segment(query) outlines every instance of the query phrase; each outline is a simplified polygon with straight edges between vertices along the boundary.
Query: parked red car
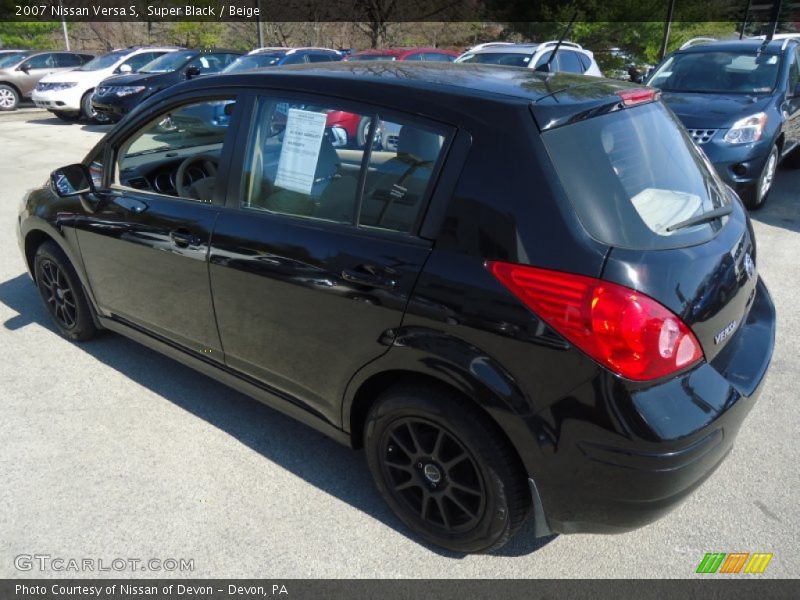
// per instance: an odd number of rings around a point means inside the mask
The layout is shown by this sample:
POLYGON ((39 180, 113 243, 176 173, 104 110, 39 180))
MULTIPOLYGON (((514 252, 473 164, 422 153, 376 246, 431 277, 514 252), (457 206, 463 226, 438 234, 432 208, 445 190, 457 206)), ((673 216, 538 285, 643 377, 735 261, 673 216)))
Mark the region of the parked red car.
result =
POLYGON ((354 53, 345 59, 349 61, 383 60, 398 61, 404 61, 409 60, 420 61, 452 62, 461 54, 455 51, 437 48, 389 48, 387 49, 373 49, 361 51, 354 53))

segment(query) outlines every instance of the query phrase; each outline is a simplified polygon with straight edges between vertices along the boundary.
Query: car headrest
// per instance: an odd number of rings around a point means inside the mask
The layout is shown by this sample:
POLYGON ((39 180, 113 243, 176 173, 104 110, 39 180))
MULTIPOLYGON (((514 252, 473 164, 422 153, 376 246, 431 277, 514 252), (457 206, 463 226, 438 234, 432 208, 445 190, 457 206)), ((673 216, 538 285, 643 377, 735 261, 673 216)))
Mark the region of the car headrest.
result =
POLYGON ((398 156, 408 155, 419 161, 426 162, 434 162, 438 156, 440 149, 439 137, 435 134, 410 126, 404 126, 400 128, 397 149, 398 156))

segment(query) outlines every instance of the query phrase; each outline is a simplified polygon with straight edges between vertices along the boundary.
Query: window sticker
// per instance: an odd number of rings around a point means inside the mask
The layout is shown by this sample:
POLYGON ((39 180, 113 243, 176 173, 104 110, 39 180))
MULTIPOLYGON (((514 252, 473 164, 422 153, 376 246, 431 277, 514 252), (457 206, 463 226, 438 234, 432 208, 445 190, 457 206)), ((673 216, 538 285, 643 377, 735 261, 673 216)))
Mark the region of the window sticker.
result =
POLYGON ((312 189, 326 123, 327 115, 323 113, 293 108, 289 109, 278 166, 275 186, 305 194, 310 194, 312 189))

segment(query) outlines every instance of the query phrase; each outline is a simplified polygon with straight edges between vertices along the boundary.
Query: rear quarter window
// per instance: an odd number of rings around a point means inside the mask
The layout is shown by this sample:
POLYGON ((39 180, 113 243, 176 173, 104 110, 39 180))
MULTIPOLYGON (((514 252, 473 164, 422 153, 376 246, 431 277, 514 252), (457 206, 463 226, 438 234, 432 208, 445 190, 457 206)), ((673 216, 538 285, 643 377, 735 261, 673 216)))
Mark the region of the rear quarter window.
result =
POLYGON ((730 201, 727 190, 706 159, 694 145, 677 120, 663 104, 657 102, 616 111, 544 132, 543 138, 562 185, 583 226, 592 237, 607 245, 637 249, 662 249, 688 246, 707 241, 725 224, 727 217, 670 231, 671 226, 722 206, 730 201))

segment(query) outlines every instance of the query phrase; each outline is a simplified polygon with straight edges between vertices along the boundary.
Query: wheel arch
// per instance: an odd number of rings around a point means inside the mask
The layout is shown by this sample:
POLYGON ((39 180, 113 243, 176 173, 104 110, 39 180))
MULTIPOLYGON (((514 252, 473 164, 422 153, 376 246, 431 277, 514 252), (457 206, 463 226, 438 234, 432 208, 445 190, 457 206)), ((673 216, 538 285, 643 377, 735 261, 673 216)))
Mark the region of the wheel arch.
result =
POLYGON ((370 409, 381 393, 393 386, 414 383, 443 387, 458 394, 476 406, 512 447, 529 475, 541 468, 541 451, 528 424, 520 422, 533 412, 530 401, 519 388, 509 373, 478 348, 447 334, 421 328, 412 328, 398 333, 393 347, 381 357, 361 369, 352 379, 345 392, 342 410, 342 427, 349 433, 353 447, 363 447, 364 424, 370 409), (442 353, 432 353, 431 348, 442 349, 442 353))
POLYGON ((10 81, 4 81, 0 80, 0 85, 4 85, 10 87, 16 92, 19 97, 20 101, 21 100, 23 99, 23 95, 19 87, 12 82, 10 81))

